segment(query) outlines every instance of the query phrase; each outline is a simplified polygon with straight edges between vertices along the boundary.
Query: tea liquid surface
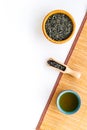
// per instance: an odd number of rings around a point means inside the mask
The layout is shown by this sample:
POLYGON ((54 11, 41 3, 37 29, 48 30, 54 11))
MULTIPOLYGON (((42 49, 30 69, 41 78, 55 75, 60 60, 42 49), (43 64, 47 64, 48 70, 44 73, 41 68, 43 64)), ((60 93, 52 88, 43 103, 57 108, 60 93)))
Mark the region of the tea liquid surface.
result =
POLYGON ((60 98, 60 99, 59 103, 61 107, 63 110, 68 112, 72 111, 76 109, 78 105, 78 98, 76 97, 77 96, 72 93, 67 93, 63 94, 60 98))

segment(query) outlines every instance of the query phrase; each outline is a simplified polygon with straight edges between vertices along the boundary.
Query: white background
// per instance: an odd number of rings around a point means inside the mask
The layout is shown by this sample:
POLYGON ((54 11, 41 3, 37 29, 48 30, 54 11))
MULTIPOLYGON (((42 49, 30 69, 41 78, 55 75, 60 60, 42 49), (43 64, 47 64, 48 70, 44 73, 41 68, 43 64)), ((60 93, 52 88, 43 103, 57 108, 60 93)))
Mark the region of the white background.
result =
POLYGON ((87 5, 87 0, 79 0, 81 1, 75 0, 39 0, 1 0, 0 3, 0 130, 34 130, 38 122, 52 89, 57 78, 59 73, 46 65, 46 60, 51 57, 64 62, 65 59, 69 51, 78 30, 86 11, 87 5), (44 36, 42 32, 41 26, 44 16, 49 12, 56 9, 62 9, 68 11, 73 16, 76 23, 76 30, 74 35, 72 39, 68 42, 64 44, 60 45, 54 44, 47 40, 44 36))

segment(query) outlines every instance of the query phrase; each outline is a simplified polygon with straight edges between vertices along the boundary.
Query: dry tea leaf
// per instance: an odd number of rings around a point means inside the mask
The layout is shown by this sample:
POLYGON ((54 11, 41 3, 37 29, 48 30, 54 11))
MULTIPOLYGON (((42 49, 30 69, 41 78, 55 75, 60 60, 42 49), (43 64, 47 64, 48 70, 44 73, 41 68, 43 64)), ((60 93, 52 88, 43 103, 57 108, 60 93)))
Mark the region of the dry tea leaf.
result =
POLYGON ((46 22, 45 25, 45 29, 48 36, 52 39, 56 41, 61 41, 67 39, 71 34, 73 30, 73 24, 71 19, 66 15, 62 13, 58 13, 54 14, 50 16, 49 17, 46 22))

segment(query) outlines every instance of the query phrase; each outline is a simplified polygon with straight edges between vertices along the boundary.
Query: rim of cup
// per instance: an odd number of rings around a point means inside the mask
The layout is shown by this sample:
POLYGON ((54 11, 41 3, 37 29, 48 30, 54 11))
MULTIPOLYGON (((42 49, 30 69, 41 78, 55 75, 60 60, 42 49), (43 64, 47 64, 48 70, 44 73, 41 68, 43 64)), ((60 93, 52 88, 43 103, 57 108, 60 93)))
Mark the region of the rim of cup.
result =
POLYGON ((72 90, 65 90, 61 92, 60 93, 57 97, 57 99, 56 103, 57 107, 59 110, 61 112, 68 115, 76 113, 79 109, 81 105, 81 101, 80 97, 77 92, 76 92, 72 90), (70 112, 63 110, 60 106, 59 101, 61 96, 66 93, 70 93, 74 94, 77 98, 79 103, 78 102, 78 107, 77 105, 76 109, 72 110, 74 111, 68 111, 70 112))

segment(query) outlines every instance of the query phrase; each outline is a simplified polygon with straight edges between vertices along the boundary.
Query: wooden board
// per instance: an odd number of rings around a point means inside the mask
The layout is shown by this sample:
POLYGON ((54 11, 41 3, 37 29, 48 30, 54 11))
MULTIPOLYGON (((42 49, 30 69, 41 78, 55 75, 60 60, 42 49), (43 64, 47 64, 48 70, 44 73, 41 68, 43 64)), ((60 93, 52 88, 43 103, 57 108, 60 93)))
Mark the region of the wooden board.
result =
POLYGON ((39 122, 37 126, 36 130, 87 130, 87 12, 84 18, 80 28, 73 44, 65 62, 65 63, 73 69, 76 70, 80 71, 81 73, 82 74, 80 79, 75 79, 75 78, 68 75, 63 74, 65 75, 60 74, 58 78, 51 94, 48 101, 46 106, 43 112, 39 122), (80 96, 81 98, 81 106, 78 112, 74 114, 70 115, 66 115, 62 113, 57 109, 56 104, 56 99, 59 93, 64 90, 68 90, 69 89, 76 91, 80 96))

